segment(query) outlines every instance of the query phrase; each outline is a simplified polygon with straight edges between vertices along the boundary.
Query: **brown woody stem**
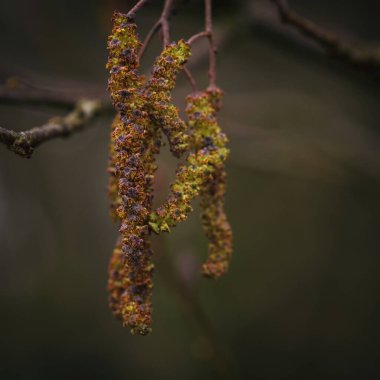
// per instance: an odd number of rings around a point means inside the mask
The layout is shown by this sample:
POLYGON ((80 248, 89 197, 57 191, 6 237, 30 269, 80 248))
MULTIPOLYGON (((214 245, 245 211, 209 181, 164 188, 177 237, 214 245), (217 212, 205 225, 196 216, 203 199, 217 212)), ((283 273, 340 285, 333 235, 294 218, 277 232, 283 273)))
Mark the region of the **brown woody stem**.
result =
POLYGON ((66 137, 82 129, 87 124, 92 121, 101 109, 101 103, 97 100, 83 99, 78 101, 73 111, 63 117, 57 117, 53 118, 43 125, 23 132, 17 132, 0 127, 0 142, 6 145, 10 150, 19 155, 26 158, 30 158, 35 148, 46 141, 59 137, 66 137))
POLYGON ((212 10, 212 0, 205 0, 205 31, 208 37, 210 46, 209 53, 209 86, 216 86, 216 61, 217 49, 215 44, 213 31, 212 10))

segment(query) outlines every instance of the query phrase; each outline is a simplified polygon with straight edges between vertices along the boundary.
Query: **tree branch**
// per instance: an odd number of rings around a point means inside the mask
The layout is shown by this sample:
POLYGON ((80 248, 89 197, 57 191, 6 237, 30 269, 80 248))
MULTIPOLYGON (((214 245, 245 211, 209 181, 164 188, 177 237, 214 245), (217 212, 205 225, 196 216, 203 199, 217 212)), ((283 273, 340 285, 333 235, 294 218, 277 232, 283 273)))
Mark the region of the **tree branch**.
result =
POLYGON ((30 158, 35 148, 46 141, 59 137, 66 137, 80 130, 97 116, 99 112, 102 108, 102 104, 98 100, 86 99, 82 99, 77 102, 74 110, 65 116, 63 117, 55 117, 51 119, 45 124, 41 126, 33 128, 27 131, 17 132, 0 127, 0 142, 6 145, 10 150, 19 155, 26 158, 30 158))
POLYGON ((76 102, 80 99, 76 99, 71 95, 67 95, 65 94, 52 92, 44 90, 17 90, 11 89, 6 86, 0 86, 0 104, 11 105, 18 105, 22 106, 26 105, 37 106, 48 106, 61 108, 66 109, 70 109, 74 107, 76 102))
POLYGON ((277 8, 280 17, 282 21, 294 27, 304 35, 314 40, 332 56, 341 60, 346 61, 356 66, 374 70, 380 70, 380 51, 358 48, 349 45, 343 41, 339 40, 334 34, 327 32, 311 21, 298 14, 290 9, 286 0, 272 0, 277 8))
POLYGON ((216 60, 217 50, 214 39, 213 27, 212 10, 212 0, 205 0, 205 31, 209 40, 210 49, 209 50, 209 86, 216 86, 216 60))

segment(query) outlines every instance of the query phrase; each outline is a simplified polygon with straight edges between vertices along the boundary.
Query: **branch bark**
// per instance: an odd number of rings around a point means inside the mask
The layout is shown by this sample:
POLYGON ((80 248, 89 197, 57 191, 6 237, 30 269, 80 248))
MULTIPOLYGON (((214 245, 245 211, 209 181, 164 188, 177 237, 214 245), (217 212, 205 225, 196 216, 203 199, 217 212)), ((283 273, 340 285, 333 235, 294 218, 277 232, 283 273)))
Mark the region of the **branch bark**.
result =
POLYGON ((33 128, 27 131, 17 132, 0 127, 0 142, 6 145, 10 150, 19 155, 26 158, 30 158, 36 147, 45 142, 58 137, 66 137, 82 129, 99 114, 102 108, 102 104, 98 100, 88 99, 82 99, 77 102, 73 111, 63 117, 55 117, 51 119, 45 124, 41 126, 33 128))

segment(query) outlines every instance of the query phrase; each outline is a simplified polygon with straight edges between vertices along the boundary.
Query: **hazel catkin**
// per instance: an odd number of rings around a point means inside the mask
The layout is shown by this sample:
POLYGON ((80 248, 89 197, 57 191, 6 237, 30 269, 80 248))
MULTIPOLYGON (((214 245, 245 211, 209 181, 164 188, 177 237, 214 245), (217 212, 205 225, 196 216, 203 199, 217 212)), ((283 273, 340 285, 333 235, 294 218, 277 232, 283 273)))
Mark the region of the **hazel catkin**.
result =
POLYGON ((188 137, 186 133, 186 123, 180 118, 178 109, 172 102, 171 91, 175 88, 176 76, 180 70, 182 70, 191 53, 190 47, 183 39, 178 42, 167 45, 155 61, 153 67, 150 79, 147 84, 147 93, 149 113, 153 123, 162 129, 168 140, 170 149, 174 156, 179 157, 189 148, 188 143, 188 137))
POLYGON ((141 44, 137 36, 137 27, 133 20, 126 15, 115 12, 113 18, 113 29, 108 41, 109 58, 106 66, 109 72, 108 88, 116 114, 111 127, 111 137, 108 165, 108 193, 111 203, 110 212, 112 219, 119 225, 119 236, 110 260, 108 271, 109 275, 108 283, 109 303, 111 310, 133 333, 145 335, 151 332, 152 314, 153 265, 150 238, 151 232, 160 233, 168 230, 187 218, 192 209, 191 202, 199 196, 203 229, 208 240, 208 258, 202 266, 202 272, 206 277, 217 278, 227 272, 232 251, 232 232, 224 210, 224 203, 226 182, 225 161, 228 157, 227 138, 218 125, 216 115, 221 105, 222 91, 214 86, 204 91, 190 94, 186 99, 188 124, 181 119, 178 108, 173 104, 171 94, 175 86, 178 73, 182 70, 191 53, 189 44, 182 40, 167 45, 156 59, 148 81, 140 72, 139 51, 141 44), (177 159, 186 154, 184 162, 179 164, 166 201, 153 211, 153 182, 156 169, 156 156, 160 150, 162 133, 166 136, 172 153, 177 159))
POLYGON ((112 134, 114 171, 117 181, 118 195, 116 212, 120 222, 120 248, 116 247, 115 257, 119 256, 124 267, 122 273, 126 277, 123 282, 124 291, 120 295, 119 306, 116 312, 122 319, 123 323, 131 328, 131 332, 145 335, 151 331, 151 301, 153 266, 151 259, 152 254, 148 237, 149 231, 147 221, 152 202, 153 192, 152 186, 155 167, 154 160, 155 145, 153 139, 153 133, 145 106, 146 101, 142 87, 145 79, 138 73, 139 63, 137 52, 141 44, 136 35, 136 25, 124 15, 120 13, 115 13, 113 19, 113 31, 108 41, 109 57, 107 68, 111 71, 108 86, 111 96, 112 102, 118 113, 112 134))

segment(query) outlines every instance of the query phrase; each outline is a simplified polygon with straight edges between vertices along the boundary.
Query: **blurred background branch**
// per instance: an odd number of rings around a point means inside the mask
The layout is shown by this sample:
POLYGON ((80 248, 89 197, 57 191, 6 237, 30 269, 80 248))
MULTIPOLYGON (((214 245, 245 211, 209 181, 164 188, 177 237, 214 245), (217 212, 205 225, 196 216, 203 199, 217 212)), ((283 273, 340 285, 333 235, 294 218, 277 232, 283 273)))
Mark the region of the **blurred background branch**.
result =
POLYGON ((4 105, 25 106, 44 106, 57 108, 61 108, 67 110, 74 108, 79 100, 84 98, 91 99, 97 99, 100 104, 99 112, 109 112, 113 111, 108 95, 103 91, 104 94, 100 95, 94 91, 81 92, 81 93, 70 91, 56 90, 41 87, 22 78, 14 77, 7 78, 6 84, 0 85, 0 103, 4 105))
POLYGON ((355 47, 348 44, 333 34, 325 30, 313 22, 290 9, 287 0, 272 0, 277 8, 280 17, 283 22, 292 26, 306 36, 312 39, 321 45, 326 50, 328 54, 336 58, 347 62, 355 66, 365 69, 376 70, 376 71, 380 70, 380 49, 367 49, 360 47, 355 47))

